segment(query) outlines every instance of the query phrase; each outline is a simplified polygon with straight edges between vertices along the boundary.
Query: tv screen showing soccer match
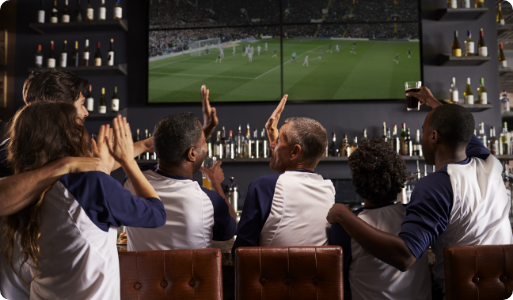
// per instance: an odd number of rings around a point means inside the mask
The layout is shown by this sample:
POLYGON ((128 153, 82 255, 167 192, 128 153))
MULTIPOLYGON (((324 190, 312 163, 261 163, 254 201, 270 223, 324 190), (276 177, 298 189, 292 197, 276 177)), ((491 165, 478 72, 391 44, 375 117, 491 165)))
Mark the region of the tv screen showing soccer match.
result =
POLYGON ((251 102, 274 101, 281 99, 282 94, 289 94, 289 101, 348 100, 388 100, 405 99, 404 82, 421 80, 421 60, 419 2, 410 0, 284 0, 280 1, 274 0, 150 0, 148 59, 148 103, 177 103, 200 102, 199 91, 201 85, 208 85, 212 102, 251 102))

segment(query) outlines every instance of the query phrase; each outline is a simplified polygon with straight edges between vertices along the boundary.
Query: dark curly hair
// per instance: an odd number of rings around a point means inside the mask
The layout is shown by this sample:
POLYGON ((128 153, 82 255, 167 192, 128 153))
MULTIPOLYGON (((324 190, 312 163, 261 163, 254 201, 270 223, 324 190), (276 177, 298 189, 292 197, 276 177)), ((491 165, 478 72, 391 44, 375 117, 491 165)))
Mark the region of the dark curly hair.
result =
POLYGON ((391 148, 389 144, 381 139, 374 138, 367 140, 360 141, 358 148, 353 152, 349 158, 349 166, 351 170, 353 185, 360 196, 374 204, 378 205, 384 203, 390 202, 396 199, 398 194, 404 186, 407 176, 406 165, 402 158, 391 148))

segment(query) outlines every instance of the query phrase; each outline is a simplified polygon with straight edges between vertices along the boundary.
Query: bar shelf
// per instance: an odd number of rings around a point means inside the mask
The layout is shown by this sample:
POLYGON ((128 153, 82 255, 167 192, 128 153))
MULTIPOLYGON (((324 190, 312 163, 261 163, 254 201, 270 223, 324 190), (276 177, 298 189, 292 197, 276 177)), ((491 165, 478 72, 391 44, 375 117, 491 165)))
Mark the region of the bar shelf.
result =
POLYGON ((456 104, 468 109, 471 112, 480 112, 493 108, 493 105, 489 103, 487 104, 464 104, 464 100, 462 99, 460 99, 458 103, 451 103, 451 101, 449 100, 442 100, 441 102, 444 104, 456 104))
POLYGON ((507 112, 501 112, 501 117, 503 120, 506 119, 513 118, 513 111, 509 111, 507 112))
POLYGON ((503 25, 497 24, 497 32, 498 36, 505 32, 512 30, 513 28, 512 24, 507 24, 503 25))
POLYGON ((109 109, 106 114, 101 114, 97 112, 90 112, 88 118, 87 116, 87 120, 106 119, 112 119, 116 117, 117 115, 121 115, 123 117, 127 117, 127 107, 116 112, 114 112, 109 109))
MULTIPOLYGON (((66 70, 72 72, 77 75, 87 75, 92 76, 97 75, 101 76, 118 75, 127 75, 127 64, 120 64, 112 66, 90 66, 68 67, 65 68, 57 67, 53 69, 60 70, 66 70)), ((28 71, 29 73, 34 71, 49 70, 52 68, 45 68, 47 67, 39 68, 35 67, 33 68, 29 68, 28 71)))
POLYGON ((485 8, 456 8, 458 9, 450 8, 440 9, 437 13, 439 21, 467 21, 476 20, 482 17, 486 13, 488 12, 488 8, 484 7, 485 8))
POLYGON ((453 56, 450 54, 440 54, 439 58, 441 67, 442 66, 478 66, 490 61, 490 57, 474 56, 465 56, 459 57, 453 56))
POLYGON ((59 23, 30 23, 28 26, 41 35, 48 34, 68 33, 87 32, 95 31, 99 32, 118 31, 128 31, 128 20, 124 19, 119 20, 101 21, 81 22, 59 23))
POLYGON ((511 68, 507 67, 503 67, 499 66, 499 75, 501 76, 505 75, 509 73, 511 73, 512 69, 511 71, 511 68))

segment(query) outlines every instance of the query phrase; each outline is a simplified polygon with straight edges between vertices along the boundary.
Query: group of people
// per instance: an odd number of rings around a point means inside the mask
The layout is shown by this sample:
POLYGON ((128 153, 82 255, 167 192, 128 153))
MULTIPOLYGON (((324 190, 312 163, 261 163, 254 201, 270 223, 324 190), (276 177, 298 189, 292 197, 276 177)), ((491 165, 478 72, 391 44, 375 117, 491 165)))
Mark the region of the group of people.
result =
POLYGON ((424 121, 422 143, 426 163, 436 166, 436 172, 419 180, 406 207, 395 201, 406 180, 406 167, 402 158, 380 139, 363 140, 349 159, 353 185, 364 201, 364 207, 354 212, 342 203, 336 203, 333 182, 314 172, 328 144, 326 130, 318 121, 304 117, 287 118, 283 126, 277 128, 288 98, 286 94, 265 124, 271 147, 270 169, 277 173, 258 178, 250 184, 238 226, 234 209, 226 199, 221 184, 225 177, 219 161, 210 170, 201 166, 208 152, 206 141, 219 122, 216 109, 210 106, 208 88, 201 86, 203 125, 193 113, 174 113, 159 121, 154 129, 152 138, 133 143, 127 118, 116 117, 111 125, 101 126, 97 139, 91 139, 84 125, 87 115, 82 92, 89 83, 69 72, 52 70, 33 73, 26 81, 22 92, 26 105, 17 111, 10 124, 6 139, 0 146, 0 212, 1 221, 0 293, 8 299, 120 299, 120 279, 116 243, 116 227, 127 226, 128 251, 209 248, 214 240, 228 240, 236 236, 231 253, 235 259, 238 247, 275 246, 309 246, 338 245, 343 248, 345 291, 354 299, 431 299, 432 287, 425 250, 431 246, 435 255, 434 281, 444 289, 443 248, 447 246, 497 244, 512 244, 513 238, 508 215, 511 205, 501 178, 501 164, 473 134, 475 122, 471 113, 457 105, 441 105, 426 87, 410 95, 433 108, 424 121), (138 165, 133 157, 147 151, 158 153, 158 166, 138 165), (213 190, 206 189, 191 179, 197 171, 204 172, 213 190), (128 177, 123 186, 108 174, 120 166, 128 177))

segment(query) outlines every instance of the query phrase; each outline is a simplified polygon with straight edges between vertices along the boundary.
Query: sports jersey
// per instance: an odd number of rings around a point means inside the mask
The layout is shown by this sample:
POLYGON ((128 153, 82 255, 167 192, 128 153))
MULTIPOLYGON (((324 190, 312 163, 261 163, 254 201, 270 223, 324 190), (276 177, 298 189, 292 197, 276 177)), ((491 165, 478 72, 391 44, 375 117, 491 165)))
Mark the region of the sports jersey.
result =
POLYGON ((249 187, 240 221, 237 230, 237 237, 232 249, 232 257, 237 247, 250 246, 318 246, 327 245, 330 226, 326 219, 326 215, 334 203, 335 190, 331 180, 325 180, 321 175, 305 170, 285 171, 280 174, 263 176, 252 182, 249 187))
MULTIPOLYGON (((229 208, 224 198, 214 191, 203 188, 197 182, 185 177, 167 174, 159 170, 157 166, 142 165, 141 169, 146 178, 154 188, 162 201, 167 215, 166 224, 160 228, 154 229, 137 228, 127 227, 128 243, 128 251, 187 249, 210 248, 213 240, 223 241, 232 238, 235 232, 236 224, 234 219, 229 215, 229 208)), ((124 187, 131 191, 135 192, 131 183, 128 179, 124 187)))
POLYGON ((513 238, 508 215, 511 207, 502 178, 502 166, 499 160, 492 155, 474 135, 466 149, 467 158, 461 162, 448 164, 436 172, 425 177, 417 183, 412 193, 410 202, 406 208, 406 215, 399 235, 418 260, 430 245, 435 255, 434 278, 439 285, 445 289, 444 259, 443 248, 449 246, 512 244, 513 238))
MULTIPOLYGON (((363 299, 373 299, 408 300, 412 299, 421 300, 431 299, 431 281, 426 252, 407 272, 402 272, 376 258, 365 250, 354 240, 348 235, 339 223, 331 225, 330 245, 339 245, 343 248, 344 258, 344 289, 351 290, 352 299, 356 300, 363 299)), ((365 207, 355 211, 355 215, 370 225, 382 231, 396 235, 399 234, 406 211, 405 207, 399 203, 395 204, 391 203, 373 207, 365 207)))

